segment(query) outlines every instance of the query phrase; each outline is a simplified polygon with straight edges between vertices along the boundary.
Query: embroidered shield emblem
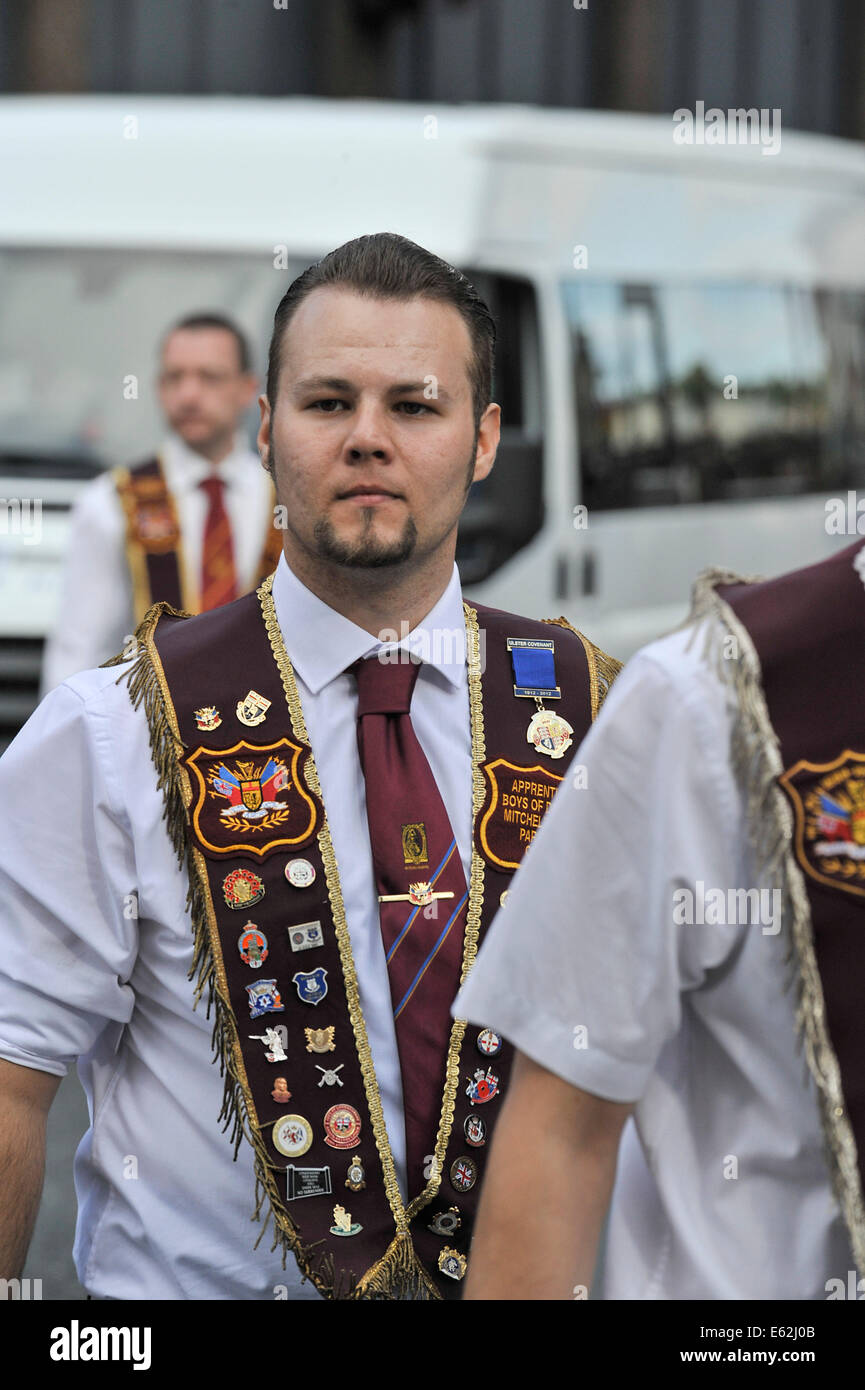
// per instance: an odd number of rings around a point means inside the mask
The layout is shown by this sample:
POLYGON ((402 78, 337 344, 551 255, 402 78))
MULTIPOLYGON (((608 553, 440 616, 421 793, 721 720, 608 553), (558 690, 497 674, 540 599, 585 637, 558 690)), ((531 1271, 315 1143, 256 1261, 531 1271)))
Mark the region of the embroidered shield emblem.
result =
POLYGON ((478 824, 478 848, 488 862, 498 868, 513 870, 517 868, 543 817, 563 777, 542 766, 521 767, 499 758, 482 765, 487 787, 485 806, 478 824))
POLYGON ((242 741, 223 751, 200 747, 184 759, 193 787, 192 825, 201 848, 212 857, 246 854, 260 860, 278 850, 292 850, 308 841, 319 825, 320 805, 308 790, 302 770, 309 751, 285 737, 263 748, 242 741))
POLYGON ((802 759, 786 771, 779 780, 793 807, 796 823, 794 842, 795 858, 804 872, 820 883, 865 898, 865 755, 846 748, 833 762, 817 764, 802 759))

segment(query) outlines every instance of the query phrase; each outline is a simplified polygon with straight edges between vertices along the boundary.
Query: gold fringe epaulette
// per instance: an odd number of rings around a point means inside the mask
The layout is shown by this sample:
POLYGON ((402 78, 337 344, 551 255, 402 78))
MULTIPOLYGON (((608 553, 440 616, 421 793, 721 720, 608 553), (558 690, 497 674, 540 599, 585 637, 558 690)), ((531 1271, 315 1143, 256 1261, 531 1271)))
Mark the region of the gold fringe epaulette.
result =
POLYGON ((793 812, 776 779, 784 772, 779 741, 771 722, 763 688, 761 664, 748 629, 716 591, 718 586, 756 582, 726 570, 709 568, 695 582, 689 623, 693 624, 692 644, 704 625, 702 655, 721 684, 733 690, 738 708, 731 744, 733 771, 744 794, 746 823, 758 866, 782 892, 782 922, 789 923, 788 960, 792 974, 787 987, 796 985, 796 1028, 817 1093, 832 1185, 843 1214, 857 1266, 865 1270, 865 1217, 854 1134, 846 1111, 840 1068, 828 1031, 823 988, 816 957, 810 907, 803 876, 793 853, 793 812), (730 639, 735 643, 736 659, 730 659, 730 639))
POLYGON ((612 657, 594 644, 564 617, 552 619, 542 619, 546 623, 566 628, 575 634, 581 642, 585 650, 589 671, 592 721, 594 721, 614 680, 622 669, 623 663, 612 657))

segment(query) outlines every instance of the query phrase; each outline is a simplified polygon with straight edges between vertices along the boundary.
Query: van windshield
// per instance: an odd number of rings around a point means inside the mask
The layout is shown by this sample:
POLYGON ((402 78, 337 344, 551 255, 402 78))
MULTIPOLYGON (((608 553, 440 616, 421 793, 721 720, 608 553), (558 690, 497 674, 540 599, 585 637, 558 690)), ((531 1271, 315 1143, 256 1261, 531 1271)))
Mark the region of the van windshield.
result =
POLYGON ((159 342, 168 327, 179 318, 197 311, 220 311, 235 320, 248 335, 255 369, 262 374, 276 304, 303 264, 296 261, 275 270, 270 247, 257 256, 148 251, 72 249, 0 249, 0 462, 36 472, 58 472, 130 461, 156 445, 164 432, 154 392, 159 342))
POLYGON ((865 481, 865 293, 746 284, 672 286, 578 281, 564 284, 564 303, 570 329, 580 445, 581 501, 591 508, 604 509, 772 497, 859 486, 865 481))

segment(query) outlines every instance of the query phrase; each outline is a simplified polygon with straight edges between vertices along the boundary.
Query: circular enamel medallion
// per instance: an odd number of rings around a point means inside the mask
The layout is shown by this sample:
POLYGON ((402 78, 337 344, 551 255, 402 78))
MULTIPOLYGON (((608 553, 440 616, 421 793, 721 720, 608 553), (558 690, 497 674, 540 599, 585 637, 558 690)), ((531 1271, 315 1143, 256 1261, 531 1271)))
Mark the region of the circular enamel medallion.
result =
POLYGON ((469 1115, 464 1122, 464 1133, 467 1143, 473 1147, 480 1147, 486 1145, 487 1127, 485 1119, 478 1115, 469 1115))
POLYGON ((492 1056, 496 1055, 500 1052, 502 1045, 502 1038, 490 1029, 486 1028, 479 1033, 476 1041, 479 1052, 486 1056, 492 1056))
POLYGON ((313 865, 306 859, 300 858, 289 861, 285 867, 285 876, 288 882, 295 888, 302 889, 309 887, 316 881, 316 871, 313 865))
POLYGON ((340 1149, 354 1147, 361 1133, 361 1118, 357 1110, 349 1104, 340 1103, 331 1107, 324 1117, 325 1141, 329 1146, 340 1149))
POLYGON ((478 1170, 475 1160, 468 1156, 459 1156, 452 1164, 450 1170, 450 1182, 458 1192, 466 1192, 472 1189, 477 1182, 478 1170))
POLYGON ((313 1133, 311 1124, 301 1115, 292 1114, 285 1116, 274 1123, 272 1134, 273 1143, 279 1152, 291 1159, 300 1156, 308 1151, 313 1142, 313 1133))

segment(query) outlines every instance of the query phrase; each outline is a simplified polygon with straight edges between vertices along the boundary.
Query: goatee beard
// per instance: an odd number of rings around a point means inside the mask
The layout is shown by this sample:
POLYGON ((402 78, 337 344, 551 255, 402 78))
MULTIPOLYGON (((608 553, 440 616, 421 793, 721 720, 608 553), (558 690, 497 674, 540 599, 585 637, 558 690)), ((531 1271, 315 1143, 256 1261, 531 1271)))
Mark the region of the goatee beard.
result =
POLYGON ((329 520, 323 519, 316 524, 314 534, 319 557, 348 568, 381 568, 400 565, 412 557, 417 541, 417 528, 411 515, 407 518, 400 537, 387 543, 381 541, 373 533, 374 508, 363 508, 364 529, 359 539, 348 542, 339 538, 329 520))

